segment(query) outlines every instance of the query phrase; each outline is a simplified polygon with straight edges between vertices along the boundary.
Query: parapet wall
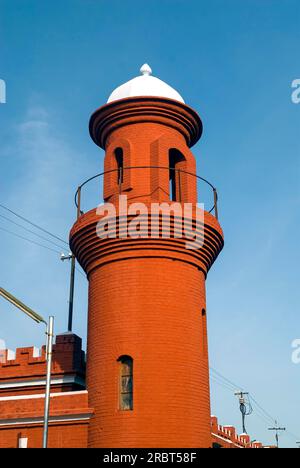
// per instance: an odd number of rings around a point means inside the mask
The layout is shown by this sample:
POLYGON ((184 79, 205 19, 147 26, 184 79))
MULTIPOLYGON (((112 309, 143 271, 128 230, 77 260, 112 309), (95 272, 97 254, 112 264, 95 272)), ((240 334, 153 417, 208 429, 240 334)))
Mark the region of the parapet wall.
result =
POLYGON ((238 435, 234 426, 222 426, 218 424, 218 420, 216 416, 212 416, 211 419, 212 434, 213 442, 215 448, 253 448, 251 449, 259 448, 263 448, 263 444, 259 441, 251 442, 251 438, 248 434, 244 434, 238 435))
MULTIPOLYGON (((0 351, 0 394, 12 394, 12 391, 17 392, 22 390, 22 393, 26 393, 26 382, 30 386, 30 390, 43 384, 46 372, 45 345, 40 349, 33 347, 18 348, 15 352, 8 350, 4 350, 0 351)), ((56 336, 56 341, 53 347, 52 376, 54 389, 62 391, 62 386, 66 387, 66 391, 75 390, 79 386, 84 387, 85 383, 85 354, 82 350, 82 340, 76 335, 72 333, 67 333, 56 336)), ((33 390, 37 391, 37 387, 33 390)))

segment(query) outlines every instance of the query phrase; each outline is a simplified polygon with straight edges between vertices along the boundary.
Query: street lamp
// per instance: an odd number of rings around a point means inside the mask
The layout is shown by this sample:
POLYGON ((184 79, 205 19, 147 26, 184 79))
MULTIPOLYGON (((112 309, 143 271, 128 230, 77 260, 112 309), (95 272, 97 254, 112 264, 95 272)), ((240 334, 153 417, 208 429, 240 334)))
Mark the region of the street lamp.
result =
POLYGON ((47 323, 45 319, 23 303, 11 294, 4 289, 0 287, 0 296, 1 296, 27 315, 37 323, 44 323, 46 326, 46 333, 47 337, 46 348, 46 360, 47 364, 45 397, 44 414, 43 444, 43 448, 47 448, 48 440, 48 430, 49 416, 50 398, 51 376, 52 355, 53 335, 54 321, 54 317, 52 316, 49 317, 49 322, 47 323))

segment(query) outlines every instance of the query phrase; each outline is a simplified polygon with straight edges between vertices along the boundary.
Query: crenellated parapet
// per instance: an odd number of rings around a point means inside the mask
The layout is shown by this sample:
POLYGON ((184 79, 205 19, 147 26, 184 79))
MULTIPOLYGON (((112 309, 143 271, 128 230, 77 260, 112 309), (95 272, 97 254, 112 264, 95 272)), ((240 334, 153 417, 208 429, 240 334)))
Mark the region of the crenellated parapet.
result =
POLYGON ((262 443, 258 441, 254 441, 252 442, 250 437, 248 434, 244 434, 238 435, 236 430, 234 426, 225 426, 219 425, 217 416, 211 416, 211 425, 213 445, 214 448, 240 448, 247 449, 245 448, 253 449, 264 448, 262 443))
MULTIPOLYGON (((41 349, 34 347, 28 347, 18 348, 14 351, 8 349, 0 351, 0 394, 23 393, 42 392, 45 381, 46 367, 45 345, 41 349)), ((54 391, 71 390, 85 387, 85 354, 82 348, 82 340, 76 335, 72 333, 66 333, 56 336, 56 341, 53 347, 52 380, 52 387, 54 391)))

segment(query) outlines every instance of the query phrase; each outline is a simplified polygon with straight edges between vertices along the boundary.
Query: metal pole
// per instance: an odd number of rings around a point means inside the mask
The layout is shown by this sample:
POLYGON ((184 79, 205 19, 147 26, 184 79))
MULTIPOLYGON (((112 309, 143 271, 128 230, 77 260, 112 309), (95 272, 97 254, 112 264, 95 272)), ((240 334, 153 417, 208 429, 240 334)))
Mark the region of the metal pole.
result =
POLYGON ((51 379, 52 353, 53 338, 54 322, 54 317, 50 315, 49 320, 47 327, 47 333, 46 331, 47 336, 46 357, 47 366, 46 383, 45 397, 44 416, 43 442, 43 448, 47 448, 48 442, 48 431, 49 415, 50 401, 51 379))
POLYGON ((213 189, 214 198, 214 202, 215 216, 218 221, 218 205, 217 207, 218 197, 216 188, 213 189))
POLYGON ((69 307, 68 326, 68 331, 71 332, 72 330, 73 314, 74 294, 75 274, 75 268, 76 260, 74 255, 72 255, 71 260, 71 271, 70 284, 69 303, 69 307))
MULTIPOLYGON (((182 200, 181 184, 181 172, 182 171, 178 170, 178 182, 179 198, 179 202, 183 201, 182 200)), ((174 169, 175 174, 174 175, 175 179, 176 177, 176 173, 174 169)))
POLYGON ((286 428, 278 427, 278 424, 276 420, 275 423, 275 427, 271 428, 270 428, 267 430, 274 431, 275 431, 275 435, 276 445, 278 449, 279 447, 279 431, 286 431, 286 428))
POLYGON ((247 400, 243 397, 246 395, 250 395, 248 394, 250 393, 241 391, 239 392, 235 392, 235 396, 238 396, 239 398, 240 411, 242 416, 242 429, 244 434, 248 434, 247 433, 245 425, 245 417, 250 415, 252 412, 252 408, 250 403, 246 401, 247 400), (247 410, 247 404, 249 408, 247 410))
POLYGON ((79 186, 78 189, 78 193, 77 210, 77 220, 78 220, 81 214, 81 188, 83 187, 79 186))

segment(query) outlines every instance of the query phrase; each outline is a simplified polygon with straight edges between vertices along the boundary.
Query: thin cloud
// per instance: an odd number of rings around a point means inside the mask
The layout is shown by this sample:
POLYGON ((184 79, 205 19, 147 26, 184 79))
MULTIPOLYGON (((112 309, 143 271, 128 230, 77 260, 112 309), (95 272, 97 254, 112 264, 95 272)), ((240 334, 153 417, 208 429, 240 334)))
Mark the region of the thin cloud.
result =
MULTIPOLYGON (((9 187, 2 195, 2 202, 27 218, 66 239, 69 230, 74 220, 73 191, 81 179, 87 164, 86 158, 78 154, 67 139, 62 137, 60 130, 55 127, 55 122, 51 114, 43 105, 31 105, 22 120, 16 125, 15 132, 16 137, 5 149, 5 156, 12 158, 13 166, 22 168, 21 176, 14 178, 11 172, 9 187), (74 157, 79 161, 74 170, 74 157)), ((50 314, 56 314, 56 332, 62 332, 66 329, 69 274, 69 264, 60 262, 59 255, 11 236, 7 233, 0 232, 2 251, 2 262, 1 283, 30 305, 46 316, 50 314)), ((1 303, 0 336, 4 337, 9 347, 31 345, 43 342, 43 336, 40 329, 19 313, 12 310, 11 306, 1 303)), ((86 294, 85 289, 77 303, 79 308, 85 313, 86 307, 86 294)), ((85 320, 78 320, 79 334, 85 334, 85 320)), ((24 235, 16 226, 9 225, 4 221, 5 227, 24 235)), ((80 277, 78 281, 79 291, 86 286, 84 278, 80 277)), ((62 244, 62 251, 68 248, 62 244)))

